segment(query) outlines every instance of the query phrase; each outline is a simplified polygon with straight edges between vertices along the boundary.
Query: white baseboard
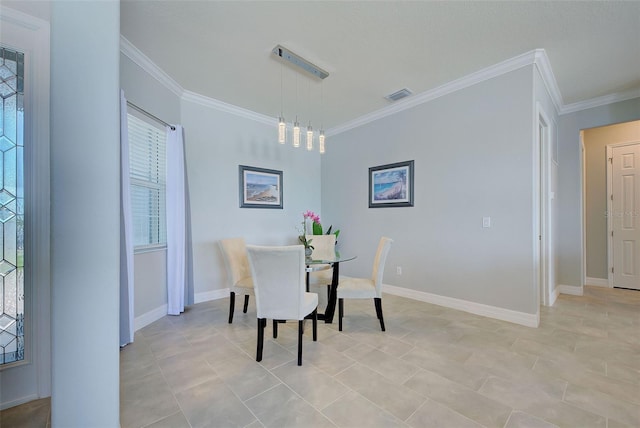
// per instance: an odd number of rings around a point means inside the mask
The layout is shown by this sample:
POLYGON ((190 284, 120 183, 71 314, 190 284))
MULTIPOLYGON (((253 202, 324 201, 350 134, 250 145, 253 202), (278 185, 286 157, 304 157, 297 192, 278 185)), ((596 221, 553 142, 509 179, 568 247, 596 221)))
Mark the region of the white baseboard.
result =
MULTIPOLYGON (((539 324, 539 313, 534 314, 530 314, 492 306, 434 294, 388 285, 383 285, 383 291, 387 293, 450 308, 505 321, 511 322, 529 327, 537 327, 539 324)), ((166 304, 153 310, 135 318, 134 324, 136 331, 156 321, 166 315, 167 311, 167 306, 166 304)), ((199 303, 228 297, 229 293, 229 288, 199 293, 194 296, 194 302, 199 303)), ((582 296, 582 287, 577 287, 565 286, 559 285, 554 292, 555 296, 553 299, 557 298, 557 294, 561 292, 567 294, 576 294, 575 288, 579 288, 582 296), (571 290, 564 291, 563 287, 571 290)))
POLYGON ((229 288, 223 288, 225 289, 220 289, 196 294, 194 297, 194 303, 199 303, 208 301, 212 300, 216 300, 224 298, 229 297, 229 292, 230 292, 229 288))
MULTIPOLYGON (((158 320, 167 315, 168 305, 164 304, 134 319, 134 331, 137 331, 158 320)), ((229 296, 229 288, 228 288, 199 293, 194 296, 194 303, 199 303, 207 301, 221 299, 229 296)))
POLYGON ((549 306, 553 306, 553 305, 561 293, 560 291, 560 287, 558 286, 556 286, 552 292, 549 297, 549 306))
POLYGON ((134 331, 137 331, 167 315, 168 305, 164 304, 134 319, 134 331))
POLYGON ((4 410, 23 404, 36 400, 40 398, 45 398, 43 397, 39 397, 35 394, 31 394, 9 402, 0 403, 0 411, 4 410))
POLYGON ((581 296, 583 295, 583 287, 581 286, 573 286, 560 284, 555 288, 562 294, 581 296))
POLYGON ((586 285, 604 287, 609 288, 609 283, 608 279, 586 277, 585 280, 586 285))
POLYGON ((479 315, 514 323, 529 327, 538 327, 540 318, 539 311, 535 314, 530 314, 497 307, 434 294, 403 288, 390 285, 383 285, 383 291, 387 293, 416 300, 434 304, 479 315))

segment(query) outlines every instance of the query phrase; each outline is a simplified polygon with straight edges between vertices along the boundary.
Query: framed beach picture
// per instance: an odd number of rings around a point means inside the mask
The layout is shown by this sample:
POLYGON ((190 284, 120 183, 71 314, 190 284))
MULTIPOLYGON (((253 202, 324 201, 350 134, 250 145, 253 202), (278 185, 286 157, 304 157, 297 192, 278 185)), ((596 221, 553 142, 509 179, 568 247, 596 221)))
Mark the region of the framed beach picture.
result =
POLYGON ((403 162, 378 166, 369 168, 369 208, 394 207, 409 207, 413 206, 414 193, 413 189, 414 177, 414 160, 403 162))
POLYGON ((239 165, 239 186, 240 208, 270 208, 283 209, 283 195, 282 182, 283 172, 275 170, 239 165))

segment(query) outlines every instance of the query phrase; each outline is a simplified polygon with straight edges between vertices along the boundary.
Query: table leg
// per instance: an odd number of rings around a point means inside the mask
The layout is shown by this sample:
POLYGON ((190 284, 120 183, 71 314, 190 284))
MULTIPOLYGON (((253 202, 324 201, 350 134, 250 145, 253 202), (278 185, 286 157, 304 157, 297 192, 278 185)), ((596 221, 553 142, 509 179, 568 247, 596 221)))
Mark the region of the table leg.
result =
POLYGON ((332 280, 329 297, 327 305, 324 316, 325 323, 332 323, 335 311, 336 304, 337 300, 337 291, 339 275, 339 263, 337 262, 333 264, 333 273, 332 280))

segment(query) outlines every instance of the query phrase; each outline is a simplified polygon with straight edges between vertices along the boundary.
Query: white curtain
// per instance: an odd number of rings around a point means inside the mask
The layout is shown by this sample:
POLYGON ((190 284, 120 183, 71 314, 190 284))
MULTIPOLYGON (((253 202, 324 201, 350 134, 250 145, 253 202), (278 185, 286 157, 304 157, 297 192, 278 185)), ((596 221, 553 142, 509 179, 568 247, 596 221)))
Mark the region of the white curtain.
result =
POLYGON ((166 200, 167 246, 167 275, 168 297, 168 315, 178 315, 183 312, 185 305, 193 304, 193 285, 190 279, 190 268, 191 264, 188 249, 189 238, 188 211, 188 199, 186 179, 183 130, 182 126, 177 125, 174 129, 167 127, 167 147, 166 151, 167 165, 166 200))
POLYGON ((127 113, 127 103, 123 91, 121 91, 121 130, 120 134, 121 142, 121 198, 120 245, 120 346, 124 346, 134 341, 134 268, 131 201, 130 192, 129 157, 129 147, 127 113))

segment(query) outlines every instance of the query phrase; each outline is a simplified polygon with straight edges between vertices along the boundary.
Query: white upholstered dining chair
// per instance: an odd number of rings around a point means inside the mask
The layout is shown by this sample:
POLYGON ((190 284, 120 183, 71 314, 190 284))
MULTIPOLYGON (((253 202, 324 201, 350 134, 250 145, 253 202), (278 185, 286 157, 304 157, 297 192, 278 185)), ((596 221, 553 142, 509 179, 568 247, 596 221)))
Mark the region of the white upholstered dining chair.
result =
POLYGON ((393 239, 382 237, 379 242, 374 261, 372 274, 370 278, 355 278, 343 276, 339 277, 339 284, 337 290, 339 321, 339 331, 342 331, 342 322, 344 311, 344 299, 368 299, 373 298, 377 316, 379 320, 382 331, 385 331, 381 300, 382 296, 382 284, 384 268, 386 260, 393 239))
MULTIPOLYGON (((312 253, 312 258, 317 260, 332 259, 335 257, 336 236, 333 233, 328 235, 306 235, 307 241, 312 240, 311 245, 314 247, 312 253)), ((332 280, 333 270, 330 264, 318 264, 314 266, 314 270, 309 273, 309 291, 312 291, 318 287, 326 287, 327 297, 328 298, 332 280)))
POLYGON ((247 250, 254 286, 257 314, 257 343, 256 360, 261 362, 264 338, 264 330, 267 319, 272 319, 274 327, 274 338, 277 338, 277 321, 298 320, 298 365, 302 365, 302 337, 305 317, 311 315, 313 323, 313 340, 317 341, 317 313, 318 297, 316 293, 306 292, 305 279, 306 266, 305 261, 304 247, 300 245, 267 247, 248 245, 247 250))
POLYGON ((235 306, 235 294, 244 295, 243 313, 247 312, 249 296, 254 294, 254 289, 246 248, 245 240, 242 238, 230 238, 219 241, 225 263, 229 280, 230 296, 229 317, 227 322, 232 324, 235 306))

